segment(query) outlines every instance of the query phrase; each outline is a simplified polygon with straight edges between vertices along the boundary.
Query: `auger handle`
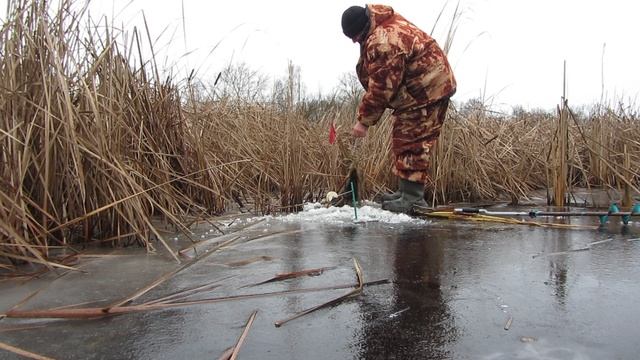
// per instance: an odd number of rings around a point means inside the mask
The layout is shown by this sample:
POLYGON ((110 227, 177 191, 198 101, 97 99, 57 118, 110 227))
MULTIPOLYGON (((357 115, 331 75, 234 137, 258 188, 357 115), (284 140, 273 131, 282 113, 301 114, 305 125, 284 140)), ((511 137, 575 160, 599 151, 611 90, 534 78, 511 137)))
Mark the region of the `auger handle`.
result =
POLYGON ((473 208, 456 208, 455 210, 454 208, 454 213, 459 213, 478 214, 484 212, 484 210, 483 209, 473 208))

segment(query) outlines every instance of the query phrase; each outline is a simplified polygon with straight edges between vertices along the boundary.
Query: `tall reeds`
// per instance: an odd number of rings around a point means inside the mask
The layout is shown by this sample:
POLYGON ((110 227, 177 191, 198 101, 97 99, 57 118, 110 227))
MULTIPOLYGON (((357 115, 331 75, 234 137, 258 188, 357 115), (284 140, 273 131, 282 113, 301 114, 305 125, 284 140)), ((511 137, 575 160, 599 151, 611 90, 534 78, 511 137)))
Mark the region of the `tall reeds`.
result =
POLYGON ((167 246, 150 221, 152 215, 158 215, 178 226, 182 215, 207 211, 220 212, 223 208, 222 200, 202 193, 215 193, 219 184, 210 175, 226 164, 198 162, 202 150, 186 130, 179 91, 170 79, 160 80, 144 61, 137 67, 132 66, 133 52, 141 53, 140 33, 133 32, 134 44, 122 45, 106 25, 101 32, 86 19, 83 8, 65 0, 52 10, 47 1, 10 1, 8 17, 0 32, 2 46, 0 59, 2 131, 0 135, 3 165, 0 198, 0 258, 14 262, 29 259, 48 265, 49 245, 66 245, 73 241, 108 241, 120 244, 136 242, 153 249, 156 243, 149 241, 154 237, 167 246), (197 176, 185 177, 195 171, 197 176))
MULTIPOLYGON (((8 18, 0 30, 0 230, 0 268, 9 268, 26 261, 65 268, 53 258, 52 247, 79 242, 118 245, 138 244, 151 249, 167 245, 153 224, 157 217, 181 230, 196 218, 219 214, 233 207, 262 214, 300 210, 301 203, 322 199, 327 191, 342 191, 353 169, 357 169, 359 196, 366 199, 393 187, 389 149, 391 121, 385 118, 364 139, 356 140, 350 136, 359 94, 350 87, 344 96, 310 99, 302 95, 296 69, 290 66, 288 76, 269 98, 240 99, 230 95, 220 96, 187 82, 161 77, 153 59, 142 59, 149 34, 117 32, 103 18, 98 26, 86 17, 83 9, 66 0, 53 10, 47 1, 10 1, 8 18), (327 142, 330 124, 337 126, 337 144, 327 142)), ((429 194, 432 204, 506 198, 514 202, 527 197, 533 190, 546 188, 552 163, 547 159, 557 122, 555 115, 538 112, 493 113, 478 101, 451 107, 433 159, 433 176, 429 194)), ((640 148, 637 113, 621 107, 578 116, 567 109, 566 127, 567 183, 571 186, 625 187, 637 191, 640 148)))

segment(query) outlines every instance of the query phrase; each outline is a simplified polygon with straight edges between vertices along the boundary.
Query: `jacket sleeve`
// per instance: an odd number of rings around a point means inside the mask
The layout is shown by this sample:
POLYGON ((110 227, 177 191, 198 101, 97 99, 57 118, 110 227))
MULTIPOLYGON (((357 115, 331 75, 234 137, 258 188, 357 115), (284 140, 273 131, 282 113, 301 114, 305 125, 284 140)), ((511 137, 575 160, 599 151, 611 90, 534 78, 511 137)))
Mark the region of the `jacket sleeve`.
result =
POLYGON ((374 46, 366 53, 367 61, 368 84, 364 95, 358 109, 358 121, 367 126, 374 126, 379 120, 391 101, 395 96, 402 81, 405 68, 405 59, 404 52, 397 46, 386 43, 374 46))

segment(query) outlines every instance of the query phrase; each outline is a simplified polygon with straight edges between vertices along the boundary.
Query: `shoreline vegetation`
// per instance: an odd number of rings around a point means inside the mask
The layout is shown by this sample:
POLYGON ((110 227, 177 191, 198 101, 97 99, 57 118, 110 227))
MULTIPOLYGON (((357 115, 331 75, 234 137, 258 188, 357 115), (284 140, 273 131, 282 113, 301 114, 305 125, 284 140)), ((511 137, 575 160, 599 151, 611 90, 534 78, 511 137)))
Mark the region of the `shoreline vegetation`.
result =
MULTIPOLYGON (((369 199, 395 186, 390 171, 389 140, 390 121, 383 121, 364 139, 356 141, 349 135, 358 101, 362 93, 355 77, 345 76, 333 95, 303 96, 299 68, 290 63, 286 77, 275 81, 270 92, 265 91, 269 80, 243 64, 228 66, 210 86, 195 78, 181 79, 163 78, 154 58, 142 59, 143 49, 154 47, 147 32, 135 30, 129 34, 117 31, 104 19, 96 23, 86 17, 86 7, 64 0, 53 10, 47 1, 10 0, 7 18, 0 31, 0 113, 0 158, 3 179, 0 183, 0 270, 11 270, 25 262, 65 268, 64 261, 52 260, 53 250, 76 243, 169 248, 155 224, 155 218, 185 232, 191 223, 224 213, 233 206, 259 215, 296 211, 302 203, 321 200, 328 191, 341 191, 357 169, 359 198, 369 199), (328 144, 328 131, 333 122, 337 129, 337 144, 328 144)), ((564 99, 556 112, 513 110, 510 114, 496 113, 478 99, 460 103, 454 101, 433 159, 433 182, 428 187, 428 200, 434 205, 504 199, 516 204, 536 190, 549 189, 549 203, 566 204, 574 187, 616 189, 623 192, 628 206, 639 186, 640 150, 638 109, 626 104, 597 104, 587 111, 575 111, 564 99)))

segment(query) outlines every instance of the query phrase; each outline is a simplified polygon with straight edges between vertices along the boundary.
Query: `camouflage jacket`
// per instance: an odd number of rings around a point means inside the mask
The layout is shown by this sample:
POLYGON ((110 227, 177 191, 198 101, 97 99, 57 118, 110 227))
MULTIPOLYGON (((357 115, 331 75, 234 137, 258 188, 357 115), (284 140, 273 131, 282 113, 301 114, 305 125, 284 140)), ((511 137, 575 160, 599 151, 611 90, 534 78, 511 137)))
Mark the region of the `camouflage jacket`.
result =
POLYGON ((367 5, 367 13, 370 19, 369 31, 361 44, 361 54, 356 69, 358 77, 366 91, 358 110, 358 121, 367 126, 376 125, 386 108, 391 108, 397 113, 427 106, 443 98, 452 96, 456 90, 456 82, 446 56, 434 39, 398 14, 390 6, 378 5, 367 5))

